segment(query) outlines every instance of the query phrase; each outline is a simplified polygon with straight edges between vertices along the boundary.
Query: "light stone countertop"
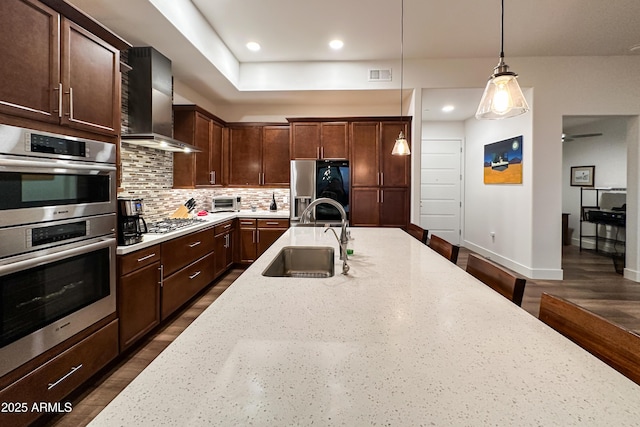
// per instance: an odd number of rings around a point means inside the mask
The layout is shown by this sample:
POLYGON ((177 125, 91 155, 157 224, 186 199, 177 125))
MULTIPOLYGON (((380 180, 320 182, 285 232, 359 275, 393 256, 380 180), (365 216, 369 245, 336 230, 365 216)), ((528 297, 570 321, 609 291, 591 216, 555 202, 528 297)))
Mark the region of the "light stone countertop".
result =
POLYGON ((149 233, 143 235, 143 241, 134 245, 120 246, 117 247, 117 255, 124 255, 188 234, 211 227, 231 219, 237 218, 276 219, 288 219, 290 215, 289 210, 281 210, 274 212, 263 210, 256 211, 246 210, 242 210, 238 212, 230 212, 210 213, 205 216, 195 216, 195 217, 206 221, 192 226, 182 228, 168 233, 158 234, 149 233))
POLYGON ((342 276, 335 237, 316 227, 292 227, 249 268, 162 353, 94 419, 91 426, 191 426, 204 425, 237 426, 343 425, 348 426, 390 425, 397 426, 432 425, 563 426, 639 425, 640 419, 640 387, 399 229, 351 228, 355 251, 348 276, 342 276), (260 275, 280 249, 288 245, 328 245, 336 248, 336 276, 324 279, 271 278, 260 275))

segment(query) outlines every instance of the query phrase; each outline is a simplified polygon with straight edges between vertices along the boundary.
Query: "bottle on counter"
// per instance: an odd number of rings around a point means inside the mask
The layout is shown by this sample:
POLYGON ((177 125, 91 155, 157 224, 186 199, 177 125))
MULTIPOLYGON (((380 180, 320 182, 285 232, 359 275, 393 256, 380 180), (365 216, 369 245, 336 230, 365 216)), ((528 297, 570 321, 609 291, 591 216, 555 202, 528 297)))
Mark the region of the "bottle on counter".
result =
POLYGON ((276 212, 277 210, 277 205, 275 199, 275 193, 272 193, 272 200, 269 209, 272 212, 276 212))

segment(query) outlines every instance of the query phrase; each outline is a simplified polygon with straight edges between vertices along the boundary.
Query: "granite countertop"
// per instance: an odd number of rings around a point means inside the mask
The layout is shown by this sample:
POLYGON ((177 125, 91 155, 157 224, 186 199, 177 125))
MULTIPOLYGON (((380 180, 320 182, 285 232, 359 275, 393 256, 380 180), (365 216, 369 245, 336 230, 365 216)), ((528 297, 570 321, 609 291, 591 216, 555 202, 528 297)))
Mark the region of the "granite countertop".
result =
POLYGON ((348 277, 341 275, 336 238, 319 227, 292 227, 278 240, 93 420, 92 426, 258 425, 263 426, 306 425, 521 425, 637 425, 640 415, 640 387, 399 229, 352 228, 354 252, 348 277), (326 279, 262 277, 261 273, 282 247, 290 245, 334 246, 336 275, 326 279))
POLYGON ((247 218, 266 219, 270 218, 277 219, 288 219, 290 215, 289 210, 281 210, 274 212, 263 210, 254 211, 248 210, 242 210, 238 212, 230 212, 210 213, 205 216, 198 216, 195 218, 203 219, 203 222, 167 233, 159 234, 148 233, 143 235, 143 241, 137 244, 117 247, 117 255, 124 255, 185 235, 214 226, 231 219, 238 218, 247 218))

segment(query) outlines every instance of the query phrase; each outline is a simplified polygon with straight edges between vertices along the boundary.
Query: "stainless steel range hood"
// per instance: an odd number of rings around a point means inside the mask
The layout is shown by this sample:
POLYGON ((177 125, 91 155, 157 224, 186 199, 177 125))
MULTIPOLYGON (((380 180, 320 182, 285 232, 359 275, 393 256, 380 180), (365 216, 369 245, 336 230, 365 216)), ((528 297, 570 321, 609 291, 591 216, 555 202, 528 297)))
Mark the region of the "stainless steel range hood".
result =
POLYGON ((172 90, 172 80, 171 61, 156 50, 150 47, 135 47, 128 50, 128 61, 132 69, 128 74, 128 101, 129 133, 121 135, 121 141, 128 143, 173 152, 197 152, 202 151, 194 146, 173 138, 172 90))

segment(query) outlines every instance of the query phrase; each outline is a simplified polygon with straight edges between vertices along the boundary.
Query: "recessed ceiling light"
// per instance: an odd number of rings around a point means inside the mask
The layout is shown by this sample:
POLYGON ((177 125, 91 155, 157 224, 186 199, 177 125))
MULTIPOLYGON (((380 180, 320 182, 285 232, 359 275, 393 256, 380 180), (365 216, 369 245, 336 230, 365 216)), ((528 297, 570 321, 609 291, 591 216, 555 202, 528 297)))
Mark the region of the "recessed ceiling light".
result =
POLYGON ((260 44, 256 42, 248 42, 246 45, 246 47, 250 50, 255 52, 260 50, 261 48, 260 44))
POLYGON ((341 49, 344 45, 343 41, 341 40, 336 39, 331 41, 330 41, 329 45, 332 49, 337 50, 341 49))
POLYGON ((451 112, 456 108, 452 105, 447 105, 443 107, 442 106, 442 111, 445 112, 451 112))

